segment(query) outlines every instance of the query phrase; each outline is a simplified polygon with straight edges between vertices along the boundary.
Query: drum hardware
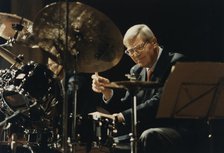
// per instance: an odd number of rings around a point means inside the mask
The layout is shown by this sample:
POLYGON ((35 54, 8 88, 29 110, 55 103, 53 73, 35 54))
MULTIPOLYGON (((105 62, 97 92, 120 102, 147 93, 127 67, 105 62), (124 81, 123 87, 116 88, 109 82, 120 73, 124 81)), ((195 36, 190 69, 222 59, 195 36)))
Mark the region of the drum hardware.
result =
POLYGON ((16 40, 20 31, 23 31, 21 30, 25 27, 22 25, 23 20, 23 16, 20 20, 20 23, 16 23, 12 24, 12 27, 16 32, 13 38, 15 40, 16 40))
POLYGON ((18 110, 14 112, 14 113, 9 116, 5 118, 6 119, 0 122, 0 126, 2 126, 9 121, 21 113, 26 112, 30 109, 26 109, 28 110, 22 110, 24 111, 18 110))
POLYGON ((117 129, 116 129, 114 117, 111 115, 104 114, 99 112, 93 112, 95 113, 90 113, 88 114, 92 117, 93 123, 93 131, 94 135, 92 143, 92 147, 95 148, 105 148, 105 146, 108 150, 107 153, 112 147, 114 142, 113 139, 114 135, 117 133, 117 129))
POLYGON ((11 139, 11 144, 10 145, 12 153, 16 153, 17 141, 17 139, 16 134, 12 134, 11 139))
POLYGON ((26 145, 31 146, 51 146, 53 143, 54 139, 54 135, 53 131, 52 131, 48 129, 38 130, 40 129, 25 129, 24 131, 26 143, 26 145))
POLYGON ((2 142, 6 142, 8 140, 9 132, 9 128, 10 128, 12 123, 6 123, 5 125, 4 123, 1 133, 1 138, 2 142))
POLYGON ((130 140, 131 135, 129 134, 127 134, 125 135, 114 137, 113 136, 113 141, 112 150, 118 149, 125 150, 129 150, 130 152, 131 148, 130 143, 125 141, 130 140))
POLYGON ((40 133, 38 135, 38 131, 35 129, 25 129, 24 132, 25 133, 28 145, 39 145, 39 142, 41 142, 41 138, 40 133))
MULTIPOLYGON (((116 89, 124 89, 128 91, 132 97, 132 117, 131 115, 132 121, 132 134, 131 132, 128 136, 130 139, 130 143, 131 153, 137 153, 137 126, 136 128, 137 122, 137 101, 136 92, 140 90, 138 89, 145 88, 157 88, 161 87, 161 84, 157 82, 151 82, 137 81, 135 77, 127 75, 131 80, 129 81, 125 81, 111 82, 110 84, 106 85, 107 88, 116 89)), ((115 142, 113 145, 115 148, 117 145, 116 141, 117 142, 119 142, 119 139, 122 138, 127 138, 127 134, 126 136, 118 138, 115 138, 114 141, 115 142)), ((125 148, 129 148, 127 147, 125 146, 125 148)))
POLYGON ((20 68, 25 65, 24 64, 23 62, 22 62, 24 58, 23 55, 20 55, 16 56, 8 50, 5 48, 1 46, 0 49, 0 56, 1 56, 7 61, 11 64, 12 64, 11 68, 15 67, 16 68, 20 68))
POLYGON ((25 141, 25 137, 19 133, 18 133, 14 130, 19 130, 17 129, 12 130, 11 128, 15 124, 8 122, 3 126, 3 130, 1 132, 2 136, 1 139, 0 152, 3 151, 3 152, 18 153, 23 150, 23 151, 27 149, 24 148, 26 148, 32 152, 31 148, 28 145, 27 147, 27 142, 25 141))
POLYGON ((43 145, 43 140, 46 145, 52 145, 53 141, 53 134, 56 134, 50 129, 55 127, 48 127, 48 122, 45 126, 49 132, 45 131, 39 131, 43 126, 46 120, 53 120, 46 118, 52 116, 53 109, 56 107, 60 100, 59 97, 61 96, 56 79, 46 68, 32 62, 31 61, 27 64, 23 64, 23 55, 16 56, 6 48, 13 47, 16 43, 33 48, 33 42, 30 38, 30 34, 32 26, 32 23, 25 19, 18 17, 19 16, 4 13, 0 13, 0 37, 5 39, 7 43, 0 45, 0 55, 7 61, 12 64, 11 69, 0 70, 1 79, 0 80, 0 110, 5 117, 3 121, 0 122, 0 126, 4 126, 1 137, 2 137, 1 141, 0 152, 10 152, 21 153, 34 152, 31 148, 35 145, 43 145), (12 124, 16 128, 20 128, 25 130, 21 133, 15 132, 11 133, 10 128, 12 124), (22 140, 16 137, 21 134, 24 136, 22 140), (39 127, 40 122, 44 123, 40 126, 39 127), (38 84, 35 83, 41 83, 42 87, 38 84), (36 115, 41 117, 35 118, 36 115), (36 124, 37 120, 39 123, 36 124))
MULTIPOLYGON (((53 118, 58 116, 52 116, 55 108, 61 101, 60 87, 57 81, 53 76, 52 72, 41 65, 31 62, 19 69, 11 69, 1 70, 0 73, 2 79, 0 85, 1 85, 0 96, 1 94, 0 103, 1 103, 0 110, 6 117, 0 124, 0 125, 4 125, 8 123, 12 124, 15 128, 20 128, 24 130, 20 133, 15 131, 15 135, 22 134, 24 137, 22 141, 19 139, 10 140, 10 144, 15 148, 18 149, 18 144, 22 143, 28 147, 33 146, 44 146, 42 145, 52 146, 56 138, 53 137, 57 134, 54 130, 57 130, 56 124, 52 126, 53 122, 53 118), (43 131, 39 129, 47 129, 43 131)), ((5 135, 3 139, 4 142, 10 139, 5 137, 11 135, 12 133, 3 132, 5 135)))
POLYGON ((9 45, 13 45, 16 41, 16 43, 20 43, 24 45, 31 46, 30 39, 28 39, 32 32, 32 28, 33 24, 30 20, 24 18, 16 15, 14 14, 4 13, 0 13, 0 37, 6 40, 6 44, 9 45))
MULTIPOLYGON (((73 114, 72 133, 75 133, 76 127, 76 112, 77 92, 78 88, 76 82, 76 74, 80 72, 89 73, 100 71, 104 71, 116 65, 120 60, 123 54, 122 36, 118 28, 102 13, 89 6, 83 4, 79 2, 60 2, 48 5, 39 12, 34 21, 33 28, 34 37, 36 38, 38 46, 49 53, 51 47, 53 46, 59 52, 64 70, 65 79, 63 83, 64 98, 63 113, 63 149, 67 150, 68 129, 67 125, 68 115, 67 106, 68 108, 68 85, 71 86, 74 93, 73 106, 73 114), (70 76, 74 74, 74 80, 70 82, 68 76, 70 76)), ((75 145, 75 134, 72 134, 71 143, 75 145)), ((73 146, 71 150, 75 150, 73 146)))
POLYGON ((11 146, 5 145, 1 145, 0 147, 0 151, 3 153, 34 153, 34 152, 31 147, 27 146, 17 146, 15 150, 14 151, 16 152, 12 152, 11 148, 9 147, 11 146))
POLYGON ((18 36, 20 31, 23 31, 21 30, 25 27, 21 24, 23 20, 23 18, 21 18, 20 23, 12 23, 11 27, 12 26, 11 28, 16 31, 15 32, 15 33, 13 37, 8 40, 7 39, 6 45, 9 46, 13 46, 14 43, 16 43, 16 40, 18 36))
POLYGON ((127 135, 117 136, 119 137, 114 137, 113 139, 115 143, 118 143, 123 140, 126 140, 131 137, 130 136, 129 134, 125 134, 127 135))
MULTIPOLYGON (((63 65, 65 76, 65 78, 71 74, 75 76, 79 72, 89 73, 96 72, 102 72, 116 65, 120 60, 123 54, 122 36, 119 30, 109 18, 97 10, 91 7, 78 2, 66 3, 61 2, 59 3, 53 3, 45 7, 37 16, 33 24, 31 21, 18 16, 4 13, 0 13, 0 36, 6 40, 8 45, 21 44, 33 48, 34 46, 38 46, 50 55, 52 55, 50 51, 52 47, 58 49, 60 56, 55 56, 56 61, 63 65)), ((7 116, 5 121, 0 124, 4 124, 14 118, 21 115, 31 123, 27 126, 24 122, 17 125, 29 130, 31 130, 27 134, 31 137, 36 134, 35 130, 39 128, 33 125, 36 122, 40 122, 50 116, 51 116, 51 109, 58 105, 58 98, 55 94, 54 89, 54 81, 51 75, 46 77, 46 79, 52 81, 53 83, 46 81, 42 73, 48 73, 48 72, 40 70, 33 64, 24 64, 23 60, 20 56, 16 57, 13 55, 6 49, 1 46, 0 49, 0 55, 12 64, 12 68, 17 68, 15 71, 12 69, 7 72, 9 76, 9 80, 4 80, 1 86, 5 90, 1 91, 2 96, 0 101, 4 104, 0 109, 6 117, 7 116), (40 85, 34 83, 43 82, 45 81, 49 88, 45 88, 43 83, 43 87, 37 90, 33 87, 40 85), (19 96, 20 101, 16 101, 19 96), (35 127, 30 129, 30 125, 35 127), (38 116, 37 118, 33 118, 33 116, 38 116), (37 80, 39 76, 41 79, 37 80)), ((63 128, 62 138, 59 134, 60 139, 67 139, 67 134, 63 135, 63 133, 67 133, 67 126, 66 117, 68 113, 64 108, 69 106, 67 104, 67 85, 69 81, 65 79, 63 88, 64 104, 63 109, 63 128)), ((74 79, 71 84, 73 86, 72 90, 75 94, 74 101, 73 116, 74 120, 72 124, 74 133, 76 129, 76 110, 77 92, 78 88, 76 83, 77 79, 74 79)), ((95 148, 99 147, 103 138, 100 133, 105 123, 101 121, 96 123, 96 128, 97 144, 93 146, 95 148)), ((106 133, 106 135, 112 135, 113 125, 107 124, 109 129, 106 133)), ((71 139, 72 146, 76 140, 73 136, 71 139)), ((59 144, 57 142, 52 145, 63 145, 66 143, 59 144)), ((63 146, 61 150, 67 149, 63 146)), ((13 125, 18 123, 12 122, 13 125)), ((72 148, 71 153, 75 150, 72 148)))
POLYGON ((29 105, 29 107, 22 109, 14 111, 5 103, 3 104, 7 105, 2 107, 0 111, 2 111, 6 116, 6 118, 2 121, 0 122, 0 126, 3 126, 4 125, 11 120, 16 117, 20 114, 23 114, 29 112, 31 108, 35 107, 37 104, 37 102, 32 103, 34 104, 29 105), (3 108, 6 107, 6 109, 3 108))

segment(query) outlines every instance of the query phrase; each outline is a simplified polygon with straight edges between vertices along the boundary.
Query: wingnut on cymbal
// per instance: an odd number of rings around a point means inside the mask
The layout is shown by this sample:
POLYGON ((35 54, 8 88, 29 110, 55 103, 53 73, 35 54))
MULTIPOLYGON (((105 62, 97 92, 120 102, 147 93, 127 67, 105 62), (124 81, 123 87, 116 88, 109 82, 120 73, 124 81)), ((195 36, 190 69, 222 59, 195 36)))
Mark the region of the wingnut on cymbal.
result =
POLYGON ((48 5, 39 12, 36 17, 34 21, 33 30, 34 34, 38 41, 38 45, 46 51, 48 51, 54 46, 61 54, 64 59, 64 65, 68 66, 71 68, 77 67, 77 72, 85 72, 89 73, 98 72, 104 71, 109 69, 116 65, 120 60, 123 54, 122 36, 119 30, 111 20, 105 15, 99 11, 87 5, 83 4, 79 2, 72 2, 68 3, 69 5, 65 2, 61 2, 48 5), (67 51, 69 52, 68 56, 64 56, 67 51))
POLYGON ((20 42, 25 43, 28 37, 30 36, 32 32, 32 28, 33 22, 32 22, 29 20, 22 17, 18 16, 14 14, 4 13, 0 13, 0 37, 6 41, 9 41, 13 39, 17 42, 20 42))

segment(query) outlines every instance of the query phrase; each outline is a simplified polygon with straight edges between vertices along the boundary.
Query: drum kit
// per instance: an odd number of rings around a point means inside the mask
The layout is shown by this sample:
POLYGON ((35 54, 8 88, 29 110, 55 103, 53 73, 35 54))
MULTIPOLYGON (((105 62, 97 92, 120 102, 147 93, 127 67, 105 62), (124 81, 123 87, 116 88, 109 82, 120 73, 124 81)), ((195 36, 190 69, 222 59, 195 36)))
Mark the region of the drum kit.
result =
MULTIPOLYGON (((0 13, 0 37, 3 42, 0 46, 0 56, 12 65, 8 68, 0 70, 0 114, 1 118, 0 127, 0 152, 19 153, 31 153, 35 152, 39 153, 76 152, 82 153, 87 152, 108 152, 108 148, 98 147, 107 140, 103 138, 102 133, 106 133, 106 137, 112 136, 112 132, 114 129, 114 121, 107 118, 93 119, 94 131, 97 131, 94 141, 97 147, 77 146, 77 144, 82 144, 79 134, 69 139, 68 134, 68 110, 67 99, 66 75, 74 74, 75 75, 80 72, 88 73, 105 71, 116 65, 120 60, 123 53, 122 36, 119 30, 109 18, 99 11, 87 5, 77 2, 58 2, 46 6, 36 15, 34 22, 14 14, 4 13, 0 13), (50 68, 48 63, 44 64, 32 61, 25 62, 23 55, 17 55, 11 50, 17 45, 29 48, 39 48, 44 51, 45 55, 59 66, 63 67, 64 78, 62 80, 55 71, 50 68)), ((76 118, 72 126, 78 131, 79 119, 75 109, 72 116, 76 118)), ((75 88, 73 92, 77 92, 75 88)))
MULTIPOLYGON (((68 108, 67 86, 70 82, 66 79, 68 75, 76 75, 81 72, 86 73, 101 72, 109 69, 115 66, 120 61, 123 54, 122 36, 119 30, 109 18, 99 11, 87 5, 77 2, 57 2, 46 6, 39 12, 33 21, 21 17, 14 14, 4 13, 0 13, 0 37, 3 42, 0 46, 0 56, 12 65, 8 68, 0 70, 0 152, 13 153, 65 153, 76 152, 81 153, 88 152, 92 153, 109 152, 112 145, 113 134, 116 130, 114 120, 108 116, 93 117, 92 121, 94 136, 91 140, 91 146, 83 145, 82 138, 78 133, 81 126, 79 124, 82 117, 78 116, 76 112, 77 91, 76 87, 72 88, 74 93, 73 107, 72 136, 68 137, 68 115, 69 117, 68 108), (54 69, 52 70, 49 63, 45 64, 32 61, 25 62, 23 55, 15 55, 11 49, 18 45, 27 48, 38 48, 44 52, 47 57, 63 70, 63 78, 59 77, 59 73, 54 69)), ((118 82, 112 84, 107 88, 133 88, 136 86, 147 87, 153 85, 140 82, 118 82)))

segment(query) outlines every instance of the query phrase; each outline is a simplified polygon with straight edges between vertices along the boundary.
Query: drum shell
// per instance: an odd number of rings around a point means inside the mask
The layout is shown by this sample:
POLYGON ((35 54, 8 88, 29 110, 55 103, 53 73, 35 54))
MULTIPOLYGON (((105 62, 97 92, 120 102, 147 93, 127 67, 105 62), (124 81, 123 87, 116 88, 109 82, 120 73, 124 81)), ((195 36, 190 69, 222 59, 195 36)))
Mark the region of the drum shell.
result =
POLYGON ((7 116, 12 115, 15 111, 19 110, 24 110, 22 114, 28 118, 34 121, 40 121, 43 117, 47 117, 51 118, 54 114, 53 113, 55 108, 54 108, 57 104, 62 102, 62 88, 59 80, 55 78, 52 72, 43 65, 35 63, 31 63, 26 65, 20 69, 16 70, 5 70, 5 73, 0 73, 3 77, 1 85, 2 86, 1 95, 1 111, 7 116), (25 109, 26 109, 27 107, 27 111, 25 109))
POLYGON ((0 73, 1 77, 0 82, 0 116, 2 121, 8 117, 12 116, 19 111, 19 113, 9 120, 7 121, 12 124, 8 132, 8 137, 0 140, 3 143, 11 143, 10 137, 14 133, 21 138, 18 140, 25 144, 51 144, 55 142, 57 136, 62 130, 61 116, 62 100, 62 87, 60 81, 56 78, 54 76, 52 72, 44 66, 36 63, 31 63, 26 65, 20 69, 9 69, 1 70, 0 73), (36 131, 38 132, 31 132, 36 131))
POLYGON ((87 152, 90 151, 90 153, 98 153, 104 152, 109 153, 110 148, 111 149, 113 141, 113 134, 115 126, 113 121, 105 118, 100 118, 96 120, 94 119, 90 116, 82 116, 80 120, 80 115, 79 118, 77 120, 76 137, 76 141, 77 145, 76 148, 76 152, 81 153, 87 151, 87 152))

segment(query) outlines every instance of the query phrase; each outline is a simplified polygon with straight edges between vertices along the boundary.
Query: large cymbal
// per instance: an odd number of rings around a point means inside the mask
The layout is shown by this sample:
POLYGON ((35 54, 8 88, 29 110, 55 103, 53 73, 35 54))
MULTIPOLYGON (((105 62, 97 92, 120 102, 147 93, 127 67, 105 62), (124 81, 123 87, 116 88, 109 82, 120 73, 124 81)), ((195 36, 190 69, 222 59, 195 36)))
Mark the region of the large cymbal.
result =
POLYGON ((157 88, 161 87, 161 84, 157 82, 152 82, 136 81, 117 81, 115 82, 111 82, 110 84, 106 85, 107 88, 118 89, 125 89, 129 90, 139 88, 139 87, 142 88, 157 88))
POLYGON ((39 12, 34 21, 33 30, 36 39, 37 39, 38 46, 49 52, 53 45, 60 53, 63 60, 63 64, 73 69, 76 64, 78 72, 88 72, 86 73, 99 72, 104 71, 109 69, 116 65, 120 60, 123 54, 122 36, 119 30, 115 25, 109 18, 99 11, 87 5, 83 4, 79 2, 72 2, 68 3, 69 11, 68 20, 66 20, 67 8, 66 2, 61 2, 48 5, 39 12), (68 34, 66 38, 66 21, 68 21, 68 34), (69 53, 68 55, 64 53, 69 53), (76 56, 74 55, 79 54, 76 56))
POLYGON ((32 27, 33 23, 29 20, 19 16, 15 15, 16 14, 2 13, 0 11, 0 37, 7 41, 14 38, 19 42, 24 42, 27 38, 32 32, 32 27))

